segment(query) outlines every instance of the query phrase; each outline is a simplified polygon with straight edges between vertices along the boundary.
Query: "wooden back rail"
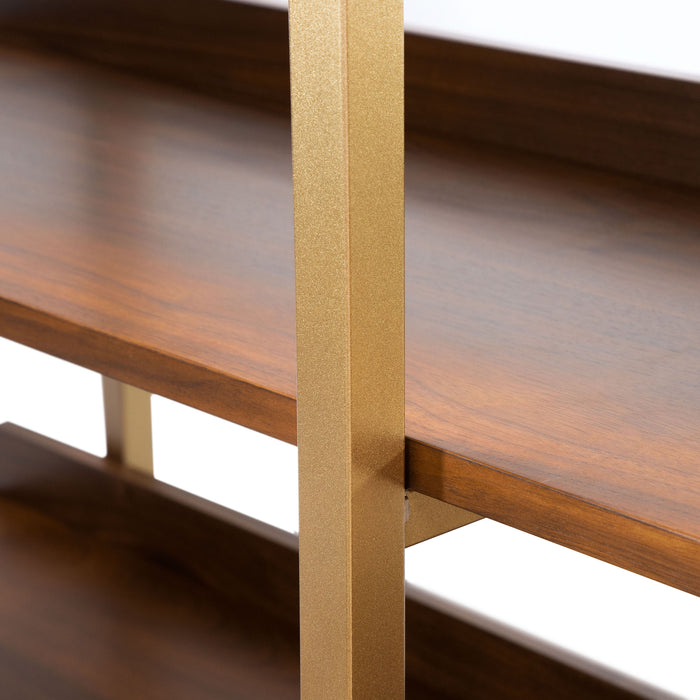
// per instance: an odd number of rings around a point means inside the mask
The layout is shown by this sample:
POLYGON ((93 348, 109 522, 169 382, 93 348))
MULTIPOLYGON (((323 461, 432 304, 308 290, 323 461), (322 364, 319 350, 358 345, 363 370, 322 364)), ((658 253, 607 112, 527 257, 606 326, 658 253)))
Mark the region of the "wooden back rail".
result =
MULTIPOLYGON (((544 154, 625 173, 692 186, 700 186, 700 84, 467 44, 407 33, 405 49, 406 73, 406 130, 409 141, 418 133, 438 136, 449 141, 482 141, 544 154)), ((154 0, 146 4, 133 0, 73 0, 68 7, 63 0, 28 0, 6 4, 0 11, 0 31, 3 41, 58 51, 155 78, 168 80, 211 95, 236 102, 248 101, 282 113, 289 113, 289 66, 287 12, 217 0, 154 0)))

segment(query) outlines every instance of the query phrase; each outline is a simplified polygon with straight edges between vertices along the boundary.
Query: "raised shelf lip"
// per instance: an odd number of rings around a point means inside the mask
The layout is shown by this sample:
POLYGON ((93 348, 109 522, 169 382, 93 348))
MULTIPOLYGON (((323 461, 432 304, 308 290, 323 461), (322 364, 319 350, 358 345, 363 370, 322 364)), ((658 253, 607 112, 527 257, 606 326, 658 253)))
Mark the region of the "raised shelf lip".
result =
MULTIPOLYGON (((409 436, 410 476, 414 488, 523 529, 695 593, 700 579, 700 543, 698 538, 688 538, 651 521, 631 519, 635 526, 629 531, 624 526, 631 520, 622 510, 617 511, 563 490, 555 490, 502 468, 490 467, 483 462, 420 443, 409 436), (436 461, 446 460, 455 469, 466 467, 480 479, 463 479, 453 487, 454 494, 447 495, 444 474, 427 471, 436 461), (499 478, 488 494, 493 504, 487 506, 481 477, 499 478), (529 486, 530 516, 525 518, 521 496, 526 482, 529 486), (626 531, 623 538, 615 531, 619 527, 626 531)), ((187 360, 60 317, 7 298, 1 302, 4 335, 154 392, 159 393, 293 443, 295 430, 294 401, 292 397, 187 360)))
MULTIPOLYGON (((406 39, 406 123, 409 140, 413 133, 429 133, 448 140, 484 141, 662 181, 700 187, 700 83, 446 39, 408 33, 406 39)), ((13 6, 0 11, 0 37, 4 41, 57 51, 144 75, 173 82, 225 100, 248 100, 284 114, 289 112, 289 82, 287 12, 282 9, 215 0, 152 0, 147 6, 134 0, 105 0, 97 6, 89 0, 76 0, 68 13, 59 5, 38 0, 25 0, 20 8, 13 6)))

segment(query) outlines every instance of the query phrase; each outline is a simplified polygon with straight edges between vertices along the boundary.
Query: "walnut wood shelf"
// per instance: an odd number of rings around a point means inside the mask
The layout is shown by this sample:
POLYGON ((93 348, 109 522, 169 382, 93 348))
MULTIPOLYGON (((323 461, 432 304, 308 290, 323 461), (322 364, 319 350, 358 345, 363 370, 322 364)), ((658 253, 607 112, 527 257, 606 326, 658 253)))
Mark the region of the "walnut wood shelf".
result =
MULTIPOLYGON (((232 563, 245 560, 244 571, 252 577, 278 574, 285 560, 267 561, 259 550, 249 551, 260 539, 167 498, 175 492, 155 483, 150 486, 122 479, 112 465, 5 424, 0 427, 0 549, 4 569, 0 585, 0 679, 4 698, 68 700, 146 698, 159 699, 298 698, 298 646, 293 604, 284 614, 254 595, 255 588, 232 563), (221 547, 224 532, 227 544, 216 553, 238 555, 228 561, 227 595, 210 584, 214 551, 211 538, 221 547)), ((266 554, 280 554, 270 542, 266 554)))
MULTIPOLYGON (((415 136, 407 153, 407 425, 410 487, 697 594, 700 590, 700 204, 696 189, 654 183, 494 147, 415 136)), ((295 440, 295 383, 291 182, 289 124, 284 115, 226 103, 62 59, 8 48, 0 53, 0 331, 2 335, 291 442, 295 440)))
MULTIPOLYGON (((116 700, 136 698, 186 700, 298 698, 298 561, 295 538, 169 486, 8 424, 0 425, 0 554, 3 564, 0 584, 0 679, 3 697, 19 700, 116 700)), ((407 696, 408 700, 460 699, 467 689, 473 700, 509 699, 534 700, 544 697, 619 700, 648 697, 648 687, 591 664, 585 673, 566 663, 501 638, 428 605, 414 592, 407 600, 407 696)))

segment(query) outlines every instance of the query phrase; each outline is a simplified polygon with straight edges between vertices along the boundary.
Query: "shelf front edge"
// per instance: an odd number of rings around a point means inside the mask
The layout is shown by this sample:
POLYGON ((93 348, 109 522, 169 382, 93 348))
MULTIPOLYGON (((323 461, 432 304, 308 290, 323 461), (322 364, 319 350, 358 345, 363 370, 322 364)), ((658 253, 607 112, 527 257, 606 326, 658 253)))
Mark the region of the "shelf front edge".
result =
POLYGON ((5 299, 0 299, 0 332, 2 336, 158 395, 163 396, 292 444, 296 444, 296 403, 295 399, 245 381, 152 349, 54 316, 5 299))
POLYGON ((507 525, 693 594, 700 595, 700 540, 595 504, 549 487, 411 439, 407 443, 407 481, 410 488, 442 501, 467 509, 507 525))
MULTIPOLYGON (((700 595, 700 541, 568 494, 407 437, 407 486, 416 491, 696 595, 700 595)), ((0 299, 1 334, 5 337, 159 395, 169 398, 292 444, 296 444, 296 403, 295 399, 137 344, 87 328, 5 299, 0 299)))

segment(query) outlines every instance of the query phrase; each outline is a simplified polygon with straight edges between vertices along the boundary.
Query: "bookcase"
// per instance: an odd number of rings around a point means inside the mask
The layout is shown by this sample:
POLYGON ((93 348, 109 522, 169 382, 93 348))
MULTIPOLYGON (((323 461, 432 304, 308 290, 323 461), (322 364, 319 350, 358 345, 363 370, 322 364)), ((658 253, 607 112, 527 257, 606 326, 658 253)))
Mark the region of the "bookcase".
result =
MULTIPOLYGON (((553 541, 697 595, 700 588, 700 217, 699 89, 698 85, 408 35, 406 42, 406 486, 418 493, 553 541)), ((286 12, 213 0, 140 3, 33 0, 0 8, 0 178, 0 334, 92 369, 114 380, 176 400, 289 442, 296 441, 292 178, 286 12)), ((0 668, 13 697, 295 697, 298 693, 298 598, 295 544, 291 538, 133 472, 113 457, 100 461, 12 426, 1 427, 6 606, 0 668)), ((460 622, 414 597, 407 601, 407 697, 635 697, 606 677, 593 677, 460 622)))

